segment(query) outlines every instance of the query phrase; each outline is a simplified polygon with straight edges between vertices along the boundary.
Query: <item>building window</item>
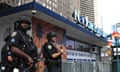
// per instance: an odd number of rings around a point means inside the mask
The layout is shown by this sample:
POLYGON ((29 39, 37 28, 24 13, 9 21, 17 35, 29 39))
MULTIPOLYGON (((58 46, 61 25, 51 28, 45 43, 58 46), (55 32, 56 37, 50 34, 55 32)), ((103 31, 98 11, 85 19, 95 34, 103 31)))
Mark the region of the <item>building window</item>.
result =
POLYGON ((68 49, 72 49, 73 51, 75 47, 75 43, 74 40, 70 39, 67 39, 66 42, 66 48, 68 49))
POLYGON ((53 2, 51 6, 54 7, 55 3, 53 2))
POLYGON ((54 0, 54 2, 57 2, 57 0, 54 0))
POLYGON ((81 51, 83 49, 84 45, 82 43, 75 41, 75 50, 81 51))
POLYGON ((44 4, 43 2, 43 6, 46 6, 45 2, 44 4))
POLYGON ((61 11, 60 13, 61 17, 63 15, 61 11))
POLYGON ((57 7, 57 6, 54 2, 53 5, 56 9, 57 7))
POLYGON ((51 3, 53 2, 49 1, 49 5, 51 5, 51 3))
POLYGON ((50 5, 49 7, 50 11, 52 8, 50 5))
POLYGON ((75 41, 75 50, 80 51, 84 51, 89 52, 91 47, 93 46, 90 45, 79 41, 75 41))
POLYGON ((49 0, 47 0, 47 3, 49 3, 49 0))
POLYGON ((46 8, 49 8, 49 5, 47 5, 46 8))

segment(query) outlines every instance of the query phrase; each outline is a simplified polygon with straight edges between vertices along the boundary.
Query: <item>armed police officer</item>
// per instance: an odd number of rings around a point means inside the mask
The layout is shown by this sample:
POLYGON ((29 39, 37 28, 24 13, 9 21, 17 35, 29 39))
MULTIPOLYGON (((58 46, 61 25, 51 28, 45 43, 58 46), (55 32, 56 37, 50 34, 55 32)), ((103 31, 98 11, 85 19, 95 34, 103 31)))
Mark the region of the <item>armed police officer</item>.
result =
POLYGON ((9 34, 6 38, 5 36, 4 42, 5 40, 5 45, 2 47, 1 52, 1 72, 12 72, 13 68, 13 66, 11 66, 12 57, 11 56, 11 52, 8 44, 10 43, 8 42, 10 38, 10 36, 9 34))
POLYGON ((31 27, 31 23, 32 23, 30 19, 28 17, 24 16, 20 17, 15 23, 15 30, 11 35, 9 42, 10 50, 11 50, 13 59, 12 63, 15 67, 19 69, 19 72, 35 72, 35 62, 37 59, 37 50, 33 43, 32 39, 27 33, 28 29, 29 31, 31 27))
POLYGON ((55 32, 51 32, 47 34, 47 36, 48 42, 44 44, 43 49, 43 54, 45 58, 45 63, 47 67, 49 72, 61 72, 61 55, 63 52, 62 48, 59 47, 56 43, 57 39, 56 34, 55 32))

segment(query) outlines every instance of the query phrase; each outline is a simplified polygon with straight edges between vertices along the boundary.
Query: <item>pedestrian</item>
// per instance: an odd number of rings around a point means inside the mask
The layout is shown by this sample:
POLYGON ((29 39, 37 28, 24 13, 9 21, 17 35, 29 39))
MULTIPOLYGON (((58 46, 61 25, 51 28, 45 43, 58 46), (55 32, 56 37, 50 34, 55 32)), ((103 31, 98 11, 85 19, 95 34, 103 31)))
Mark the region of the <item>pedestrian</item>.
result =
POLYGON ((27 33, 27 31, 31 29, 31 25, 32 23, 30 19, 31 18, 25 17, 27 16, 23 16, 21 17, 16 21, 15 22, 15 27, 14 31, 10 36, 9 44, 11 52, 12 52, 12 55, 13 59, 11 63, 14 65, 15 69, 18 68, 19 72, 35 72, 35 63, 37 60, 37 49, 34 44, 32 38, 33 37, 30 37, 27 33))
POLYGON ((51 32, 47 34, 47 38, 48 42, 44 44, 43 49, 43 55, 45 58, 45 65, 47 66, 48 72, 61 72, 61 56, 63 52, 63 49, 59 47, 61 46, 57 45, 56 41, 57 43, 57 37, 55 32, 51 32))

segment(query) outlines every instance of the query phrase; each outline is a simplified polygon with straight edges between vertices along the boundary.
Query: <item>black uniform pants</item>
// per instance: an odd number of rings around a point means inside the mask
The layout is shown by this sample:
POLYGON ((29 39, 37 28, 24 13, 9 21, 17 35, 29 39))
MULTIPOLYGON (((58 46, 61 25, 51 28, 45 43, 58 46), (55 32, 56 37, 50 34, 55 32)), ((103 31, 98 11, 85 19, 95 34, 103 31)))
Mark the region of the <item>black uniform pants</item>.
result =
POLYGON ((24 65, 25 66, 19 66, 19 72, 35 72, 36 71, 35 64, 33 64, 33 65, 30 69, 24 65))
POLYGON ((20 72, 35 72, 36 70, 35 66, 33 66, 33 67, 29 69, 24 66, 13 67, 9 66, 1 66, 1 72, 13 72, 16 67, 19 71, 20 72))
POLYGON ((53 66, 48 65, 47 68, 48 68, 48 72, 61 72, 61 67, 57 65, 51 65, 53 66))
POLYGON ((1 72, 13 72, 13 67, 3 66, 1 66, 1 72))

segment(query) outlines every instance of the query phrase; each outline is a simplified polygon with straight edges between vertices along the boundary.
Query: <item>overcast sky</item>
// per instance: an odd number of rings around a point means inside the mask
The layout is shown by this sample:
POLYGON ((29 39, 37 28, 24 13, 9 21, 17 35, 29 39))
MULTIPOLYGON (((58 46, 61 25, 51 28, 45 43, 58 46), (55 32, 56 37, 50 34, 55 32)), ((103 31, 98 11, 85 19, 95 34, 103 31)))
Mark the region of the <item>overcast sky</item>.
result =
POLYGON ((119 9, 120 5, 120 0, 101 0, 101 6, 102 12, 102 16, 103 30, 107 33, 111 33, 112 29, 111 31, 111 25, 115 24, 119 22, 120 22, 120 7, 119 9))

